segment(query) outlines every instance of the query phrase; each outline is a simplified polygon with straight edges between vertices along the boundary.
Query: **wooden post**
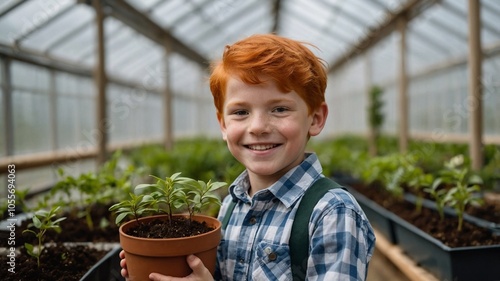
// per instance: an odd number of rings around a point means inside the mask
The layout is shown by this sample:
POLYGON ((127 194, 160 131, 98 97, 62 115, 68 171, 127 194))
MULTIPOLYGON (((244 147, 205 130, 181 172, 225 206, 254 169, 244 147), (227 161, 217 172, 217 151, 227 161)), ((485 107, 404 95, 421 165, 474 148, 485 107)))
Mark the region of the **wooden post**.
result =
POLYGON ((469 10, 468 26, 469 32, 468 36, 469 52, 468 64, 469 70, 469 97, 468 101, 469 123, 469 132, 470 136, 469 147, 472 169, 476 171, 481 170, 483 163, 482 147, 483 143, 482 135, 483 131, 482 120, 482 86, 481 82, 482 78, 482 70, 481 72, 482 62, 481 40, 480 5, 479 0, 469 0, 468 2, 469 10))
POLYGON ((399 119, 399 151, 402 153, 406 153, 408 149, 408 114, 409 116, 408 107, 408 80, 406 70, 406 34, 407 20, 403 17, 398 20, 398 27, 400 34, 400 49, 399 72, 399 119))
POLYGON ((169 60, 171 49, 167 41, 165 44, 165 58, 164 62, 165 66, 165 77, 164 75, 165 82, 163 99, 164 103, 164 146, 167 151, 173 149, 173 113, 172 98, 170 78, 171 77, 169 60))
POLYGON ((50 110, 49 114, 50 116, 51 132, 52 138, 51 142, 52 146, 52 150, 58 150, 59 146, 58 137, 58 128, 57 123, 58 117, 57 96, 56 75, 55 70, 52 69, 49 71, 50 75, 50 91, 49 93, 50 97, 49 106, 50 110))
POLYGON ((96 40, 97 44, 97 60, 94 76, 97 91, 96 100, 96 110, 97 132, 91 136, 93 137, 92 143, 96 142, 97 152, 96 160, 98 165, 102 164, 106 161, 107 155, 108 123, 106 105, 106 87, 107 81, 105 69, 105 51, 104 18, 103 8, 100 0, 93 0, 93 4, 96 14, 95 20, 97 31, 97 36, 96 40))

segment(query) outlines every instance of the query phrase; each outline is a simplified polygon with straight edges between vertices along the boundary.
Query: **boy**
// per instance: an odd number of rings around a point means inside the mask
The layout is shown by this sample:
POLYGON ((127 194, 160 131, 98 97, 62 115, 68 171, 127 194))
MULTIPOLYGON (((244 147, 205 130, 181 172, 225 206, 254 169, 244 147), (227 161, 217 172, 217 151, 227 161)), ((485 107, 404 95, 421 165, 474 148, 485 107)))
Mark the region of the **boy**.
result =
MULTIPOLYGON (((324 97, 327 75, 322 61, 300 42, 274 35, 253 35, 226 48, 221 61, 213 67, 210 79, 210 85, 223 138, 233 156, 247 168, 230 187, 230 195, 225 198, 219 214, 219 220, 223 220, 231 200, 236 203, 218 249, 218 262, 215 277, 211 276, 198 258, 192 255, 186 259, 194 272, 185 280, 293 280, 290 258, 289 241, 293 221, 304 192, 317 180, 322 177, 322 169, 316 154, 304 152, 309 138, 318 135, 324 127, 328 112, 324 97)), ((372 228, 363 212, 353 197, 341 188, 328 190, 315 206, 308 225, 303 225, 309 229, 309 255, 305 264, 306 280, 364 280, 375 245, 375 238, 372 228)), ((174 280, 178 279, 152 273, 149 277, 153 280, 174 280)), ((122 274, 126 277, 125 260, 122 260, 122 274)))

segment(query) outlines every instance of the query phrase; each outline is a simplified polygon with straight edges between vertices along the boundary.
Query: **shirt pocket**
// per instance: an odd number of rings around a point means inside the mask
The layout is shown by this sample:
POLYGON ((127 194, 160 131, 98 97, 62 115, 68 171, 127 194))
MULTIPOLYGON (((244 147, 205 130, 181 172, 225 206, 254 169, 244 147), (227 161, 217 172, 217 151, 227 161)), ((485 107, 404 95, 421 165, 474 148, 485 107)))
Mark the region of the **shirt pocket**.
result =
POLYGON ((253 266, 252 279, 255 280, 292 280, 291 263, 290 254, 288 245, 273 244, 267 241, 261 241, 256 245, 255 252, 255 258, 253 266))

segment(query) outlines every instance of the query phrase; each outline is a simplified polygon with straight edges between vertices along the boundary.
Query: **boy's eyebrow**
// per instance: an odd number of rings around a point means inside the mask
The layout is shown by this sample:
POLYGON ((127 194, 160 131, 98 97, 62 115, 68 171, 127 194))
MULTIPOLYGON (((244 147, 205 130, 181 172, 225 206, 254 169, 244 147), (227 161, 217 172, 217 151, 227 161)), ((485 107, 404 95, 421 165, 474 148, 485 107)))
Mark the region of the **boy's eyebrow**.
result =
MULTIPOLYGON (((295 103, 295 102, 293 99, 281 98, 278 99, 273 99, 266 102, 269 104, 278 104, 284 102, 290 102, 295 103)), ((241 106, 249 104, 245 99, 240 99, 242 100, 231 101, 233 102, 228 102, 227 105, 234 106, 241 106)))

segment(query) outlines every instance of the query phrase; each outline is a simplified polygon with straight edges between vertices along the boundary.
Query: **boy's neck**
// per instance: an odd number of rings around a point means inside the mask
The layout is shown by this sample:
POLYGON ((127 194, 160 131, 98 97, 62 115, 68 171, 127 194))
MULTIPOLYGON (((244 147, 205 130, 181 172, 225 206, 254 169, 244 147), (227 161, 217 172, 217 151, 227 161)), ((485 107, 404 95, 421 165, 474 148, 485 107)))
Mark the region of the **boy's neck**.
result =
POLYGON ((250 189, 249 187, 248 193, 251 198, 254 194, 259 191, 267 188, 276 182, 280 178, 276 178, 276 175, 271 176, 267 177, 263 176, 258 176, 254 174, 250 173, 249 172, 250 189))

